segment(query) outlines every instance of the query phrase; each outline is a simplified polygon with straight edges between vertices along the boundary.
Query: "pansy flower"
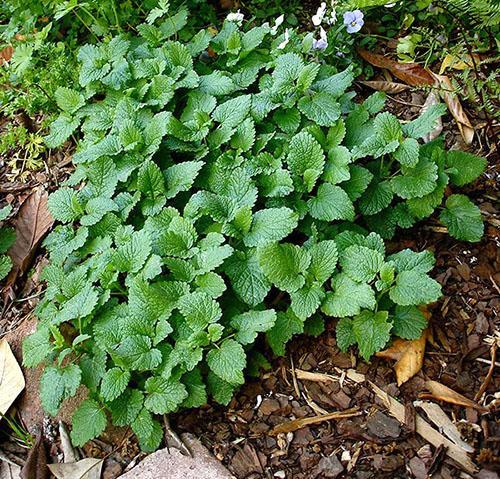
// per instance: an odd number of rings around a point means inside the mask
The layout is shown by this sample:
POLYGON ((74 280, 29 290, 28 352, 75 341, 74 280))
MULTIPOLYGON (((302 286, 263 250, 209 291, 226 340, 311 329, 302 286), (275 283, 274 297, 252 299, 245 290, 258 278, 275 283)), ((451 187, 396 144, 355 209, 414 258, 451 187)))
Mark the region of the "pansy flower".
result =
POLYGON ((284 40, 279 44, 277 48, 280 49, 284 49, 289 42, 289 32, 288 28, 286 28, 284 34, 284 40))
POLYGON ((312 21, 315 26, 319 26, 322 22, 325 15, 327 6, 326 7, 326 2, 322 2, 315 15, 313 15, 312 20, 312 21))
POLYGON ((240 12, 239 8, 237 12, 232 12, 227 15, 226 20, 229 21, 234 22, 240 25, 243 22, 244 18, 244 14, 240 12))
POLYGON ((360 31, 364 23, 364 17, 363 13, 359 10, 353 10, 355 11, 346 12, 343 16, 344 24, 346 27, 347 32, 351 34, 360 31))
POLYGON ((328 46, 327 34, 325 30, 321 27, 320 28, 320 38, 318 39, 314 39, 313 41, 312 48, 318 50, 325 50, 328 46))
POLYGON ((283 14, 276 18, 274 26, 271 29, 271 34, 274 35, 276 34, 279 27, 280 26, 283 24, 284 20, 284 16, 283 14))

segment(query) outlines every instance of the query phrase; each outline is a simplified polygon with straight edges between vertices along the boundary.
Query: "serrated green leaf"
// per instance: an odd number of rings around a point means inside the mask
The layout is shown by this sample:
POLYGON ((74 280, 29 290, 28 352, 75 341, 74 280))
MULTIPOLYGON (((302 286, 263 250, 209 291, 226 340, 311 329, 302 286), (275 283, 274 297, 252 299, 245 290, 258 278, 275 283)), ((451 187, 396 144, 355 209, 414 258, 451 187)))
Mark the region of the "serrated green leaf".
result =
POLYGON ((326 221, 342 220, 353 221, 355 213, 353 204, 346 192, 341 187, 332 185, 328 183, 324 183, 319 186, 316 197, 310 199, 307 203, 310 215, 314 218, 326 221))
POLYGON ((331 240, 324 240, 312 246, 309 251, 311 255, 311 263, 308 271, 313 275, 315 279, 321 283, 325 282, 333 273, 336 268, 338 257, 338 253, 335 241, 331 240))
POLYGON ((227 339, 221 344, 219 348, 210 350, 207 355, 207 363, 210 368, 218 377, 227 382, 234 385, 244 384, 243 371, 246 364, 246 355, 241 345, 236 341, 232 339, 227 339))
MULTIPOLYGON (((312 135, 306 132, 300 132, 290 139, 289 152, 287 158, 287 163, 292 174, 301 177, 309 170, 313 170, 319 178, 323 170, 325 162, 325 158, 320 144, 316 141, 312 135)), ((307 189, 310 191, 314 185, 314 183, 307 189)))
POLYGON ((79 367, 73 363, 63 368, 47 367, 44 371, 40 380, 40 396, 42 405, 45 411, 54 417, 58 412, 63 400, 75 395, 78 388, 81 382, 81 371, 79 367))
POLYGON ((388 181, 379 181, 375 179, 370 184, 359 200, 357 204, 362 214, 369 215, 373 215, 385 209, 392 201, 394 195, 392 190, 391 185, 388 181))
POLYGON ((404 199, 413 198, 420 198, 430 193, 437 187, 438 169, 437 165, 433 162, 422 157, 414 168, 408 168, 403 171, 404 174, 394 177, 390 182, 393 192, 404 199))
POLYGON ((396 306, 394 314, 392 318, 393 324, 392 333, 404 339, 413 340, 420 338, 424 329, 427 327, 427 321, 423 313, 415 306, 396 306))
POLYGON ((416 166, 419 160, 419 151, 420 147, 418 143, 415 139, 411 138, 406 138, 395 151, 393 155, 396 160, 402 165, 408 167, 412 167, 416 166))
POLYGON ((374 353, 382 350, 390 338, 390 332, 392 325, 388 320, 388 315, 387 311, 380 311, 375 313, 370 311, 363 311, 353 319, 353 323, 352 327, 359 349, 360 354, 364 359, 368 361, 374 353))
POLYGON ((326 298, 321 307, 322 311, 329 316, 343 318, 341 317, 353 316, 360 313, 361 308, 367 308, 372 309, 376 306, 375 294, 371 287, 365 283, 358 283, 349 278, 346 274, 342 273, 333 278, 332 283, 332 291, 327 293, 326 298))
POLYGON ((95 400, 88 399, 83 401, 73 415, 72 420, 72 424, 71 439, 74 446, 81 447, 90 440, 95 438, 101 434, 105 429, 107 424, 107 419, 104 410, 95 400))
POLYGON ((285 347, 287 342, 296 334, 302 333, 304 326, 304 322, 300 319, 291 311, 285 312, 278 312, 275 324, 272 329, 268 331, 266 335, 270 346, 274 353, 279 356, 283 356, 285 353, 285 347))
POLYGON ((325 295, 322 287, 318 284, 309 285, 307 284, 296 291, 290 293, 291 303, 291 309, 293 312, 299 319, 304 320, 308 318, 314 314, 320 305, 325 295))
POLYGON ((125 370, 120 369, 115 367, 107 371, 104 375, 102 380, 101 389, 101 395, 105 401, 112 401, 121 395, 125 390, 130 380, 130 372, 125 370))
POLYGON ((337 101, 335 96, 325 91, 321 91, 309 96, 305 96, 300 99, 297 105, 300 111, 310 120, 322 126, 333 126, 339 118, 341 113, 340 105, 337 101))
POLYGON ((427 304, 438 300, 441 295, 441 287, 439 283, 425 274, 417 270, 401 271, 396 277, 396 282, 393 288, 390 289, 389 294, 392 301, 399 305, 404 306, 427 304))
POLYGON ((231 326, 237 330, 235 338, 238 342, 244 345, 254 343, 258 333, 267 331, 272 328, 276 320, 276 312, 272 309, 261 311, 250 311, 234 316, 230 322, 231 326))
POLYGON ((373 280, 384 262, 384 257, 380 252, 364 246, 353 245, 347 248, 343 251, 340 257, 340 264, 344 273, 348 275, 352 280, 360 282, 367 283, 373 280))
POLYGON ((447 227, 450 235, 457 239, 473 242, 479 242, 484 232, 484 226, 480 209, 470 201, 467 196, 458 194, 453 194, 446 200, 445 209, 441 211, 440 218, 441 222, 447 227))
POLYGON ((24 339, 22 347, 23 351, 23 364, 27 367, 34 367, 41 363, 49 354, 52 350, 52 345, 50 341, 51 336, 49 327, 39 326, 35 332, 24 339))
POLYGON ((308 251, 295 245, 287 244, 272 243, 260 249, 258 254, 260 266, 268 279, 271 282, 278 288, 288 292, 294 292, 304 285, 305 280, 301 273, 305 272, 309 266, 311 261, 311 256, 308 251))
POLYGON ((287 236, 296 228, 298 220, 298 215, 289 208, 283 207, 281 208, 271 208, 258 211, 253 216, 252 225, 249 232, 244 238, 245 245, 249 247, 262 246, 272 242, 279 241, 287 236))
POLYGON ((228 100, 217 107, 212 114, 212 118, 219 123, 223 124, 225 128, 230 128, 238 126, 246 117, 249 112, 251 104, 251 95, 244 95, 228 100))
POLYGON ((356 337, 353 330, 353 321, 347 318, 343 318, 338 321, 336 328, 336 339, 337 345, 341 351, 346 352, 350 346, 356 344, 356 337))
POLYGON ((478 178, 485 169, 488 161, 484 158, 466 152, 455 150, 451 150, 446 155, 446 164, 448 168, 452 168, 449 174, 452 183, 458 186, 462 186, 473 181, 478 178))
POLYGON ((251 306, 255 306, 262 302, 271 288, 271 284, 260 267, 257 255, 250 253, 247 257, 241 256, 233 256, 229 261, 226 267, 226 272, 231 282, 232 287, 238 296, 246 303, 251 306))
POLYGON ((185 387, 181 382, 171 379, 165 379, 161 377, 151 377, 146 381, 145 386, 146 395, 144 404, 147 409, 156 414, 166 414, 175 411, 189 395, 185 387))

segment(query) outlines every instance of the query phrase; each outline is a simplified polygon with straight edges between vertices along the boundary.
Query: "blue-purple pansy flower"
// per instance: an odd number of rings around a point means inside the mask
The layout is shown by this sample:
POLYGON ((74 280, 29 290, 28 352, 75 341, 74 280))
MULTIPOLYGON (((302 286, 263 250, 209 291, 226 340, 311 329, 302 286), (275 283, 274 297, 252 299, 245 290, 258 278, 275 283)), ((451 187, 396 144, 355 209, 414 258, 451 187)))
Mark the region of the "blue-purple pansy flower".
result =
POLYGON ((346 27, 347 32, 351 34, 360 31, 360 30, 364 24, 364 17, 363 13, 359 10, 353 10, 355 11, 345 12, 343 16, 344 24, 346 27))
POLYGON ((327 34, 325 30, 321 27, 320 28, 320 38, 318 39, 313 39, 313 41, 312 48, 318 50, 325 50, 328 46, 327 34))

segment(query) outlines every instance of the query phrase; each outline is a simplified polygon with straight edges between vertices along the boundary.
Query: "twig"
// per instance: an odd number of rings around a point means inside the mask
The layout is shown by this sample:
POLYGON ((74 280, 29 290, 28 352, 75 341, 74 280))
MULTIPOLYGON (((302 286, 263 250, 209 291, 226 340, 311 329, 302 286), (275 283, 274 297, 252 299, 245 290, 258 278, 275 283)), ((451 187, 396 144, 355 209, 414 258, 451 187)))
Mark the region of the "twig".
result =
POLYGON ((490 350, 491 354, 491 364, 487 374, 479 390, 473 399, 478 402, 486 390, 488 386, 491 381, 495 367, 497 345, 495 341, 492 345, 490 350))

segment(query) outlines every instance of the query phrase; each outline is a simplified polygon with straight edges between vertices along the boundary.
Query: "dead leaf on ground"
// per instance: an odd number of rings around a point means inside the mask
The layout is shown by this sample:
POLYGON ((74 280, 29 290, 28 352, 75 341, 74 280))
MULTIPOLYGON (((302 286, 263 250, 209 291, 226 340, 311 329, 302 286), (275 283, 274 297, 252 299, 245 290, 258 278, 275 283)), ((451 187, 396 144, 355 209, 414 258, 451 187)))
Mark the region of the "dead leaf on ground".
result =
POLYGON ((21 479, 49 479, 49 471, 47 467, 47 456, 41 433, 39 434, 35 444, 29 452, 26 462, 21 471, 20 476, 21 479))
POLYGON ((72 463, 77 462, 78 456, 71 442, 69 434, 63 422, 59 420, 59 433, 61 441, 61 447, 63 454, 63 459, 64 463, 72 463))
POLYGON ((16 359, 13 354, 9 345, 6 339, 2 339, 0 342, 0 419, 8 410, 18 396, 23 390, 25 386, 25 380, 21 369, 16 359))
POLYGON ((451 421, 447 415, 438 404, 427 401, 415 401, 414 405, 422 409, 426 414, 429 420, 444 434, 452 441, 467 452, 472 453, 476 450, 463 440, 459 431, 455 424, 451 421))
POLYGON ((423 365, 424 356, 427 337, 427 330, 425 330, 420 338, 415 340, 410 340, 396 339, 388 349, 376 353, 376 356, 382 358, 396 360, 396 364, 394 365, 398 386, 403 384, 419 372, 423 365))
POLYGON ((167 447, 172 447, 179 450, 183 455, 189 457, 193 457, 192 453, 183 440, 179 436, 173 428, 172 430, 168 416, 164 414, 164 436, 167 447))
POLYGON ((400 63, 385 56, 362 49, 358 49, 357 51, 362 58, 369 63, 380 68, 388 69, 394 76, 403 81, 409 85, 413 86, 434 85, 435 81, 431 74, 419 64, 415 63, 400 63))
POLYGON ((475 409, 482 412, 488 411, 488 409, 469 399, 461 394, 442 384, 436 381, 429 380, 424 383, 426 387, 430 392, 430 394, 424 393, 420 395, 420 398, 428 399, 432 399, 475 409))
POLYGON ((478 64, 481 60, 480 56, 476 54, 471 55, 467 54, 464 54, 459 57, 454 55, 455 54, 448 53, 444 58, 441 65, 439 73, 441 75, 449 68, 460 71, 467 69, 473 68, 474 64, 474 60, 478 64))
POLYGON ((373 89, 378 91, 382 91, 389 94, 397 94, 410 89, 410 86, 405 84, 396 82, 388 81, 360 81, 358 82, 373 89))
POLYGON ((448 76, 431 73, 440 89, 439 91, 441 96, 445 102, 450 112, 454 118, 465 143, 469 145, 472 143, 475 131, 458 98, 454 91, 453 86, 448 76))
POLYGON ((1 65, 5 62, 6 62, 10 61, 13 55, 14 51, 13 47, 9 45, 0 50, 0 65, 1 65))
MULTIPOLYGON (((427 423, 422 417, 417 414, 415 420, 415 424, 416 432, 432 445, 437 448, 442 445, 445 449, 448 456, 470 474, 475 474, 478 470, 476 466, 471 460, 465 451, 444 436, 427 423)), ((403 424, 405 417, 405 406, 389 395, 373 383, 371 381, 370 384, 375 393, 387 406, 388 412, 403 424)))
POLYGON ((58 479, 100 479, 103 463, 103 459, 87 458, 80 461, 72 463, 63 463, 49 464, 48 466, 53 475, 58 479))
POLYGON ((311 417, 301 418, 285 422, 274 427, 268 434, 274 436, 282 433, 286 433, 295 431, 309 425, 318 423, 330 420, 347 418, 362 415, 363 413, 356 408, 353 408, 345 410, 311 417))
POLYGON ((13 262, 13 267, 6 280, 4 289, 9 290, 15 282, 18 277, 26 272, 30 265, 37 247, 44 236, 52 226, 54 221, 48 210, 48 195, 46 191, 42 189, 37 189, 24 201, 14 222, 16 235, 16 240, 8 252, 13 262))

